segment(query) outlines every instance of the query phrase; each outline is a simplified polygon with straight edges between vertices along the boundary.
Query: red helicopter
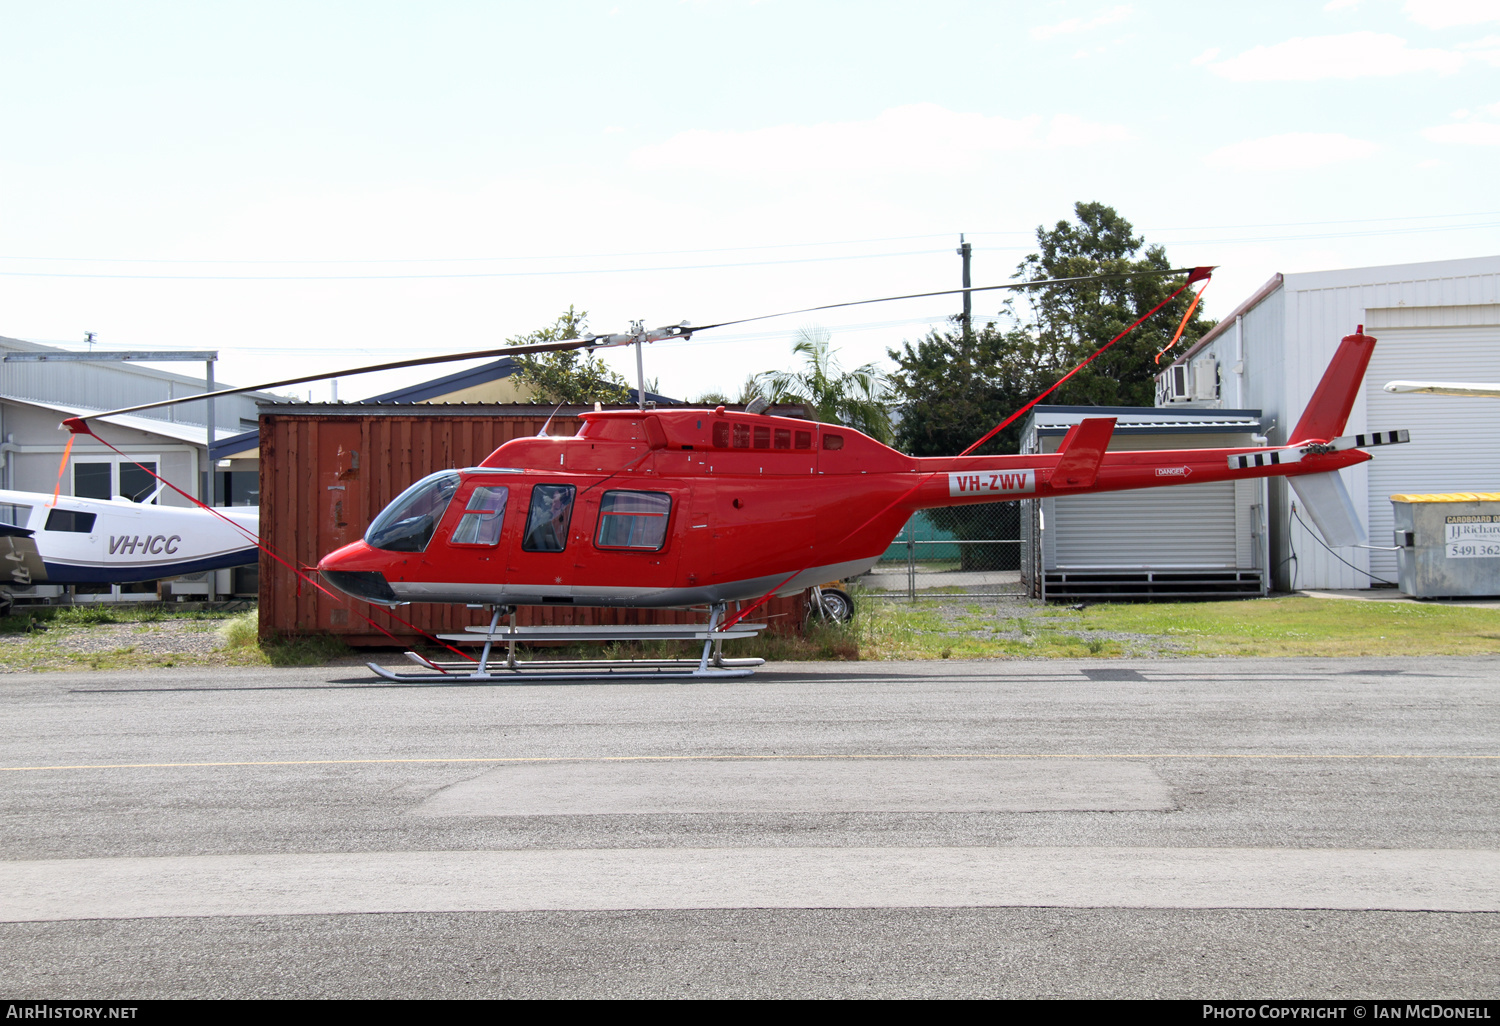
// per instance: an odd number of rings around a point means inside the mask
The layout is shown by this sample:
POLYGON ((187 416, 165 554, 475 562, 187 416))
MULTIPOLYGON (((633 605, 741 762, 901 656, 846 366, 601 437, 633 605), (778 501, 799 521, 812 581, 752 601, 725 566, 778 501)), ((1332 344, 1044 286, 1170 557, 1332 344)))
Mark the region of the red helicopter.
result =
MULTIPOLYGON (((1269 476, 1288 476, 1329 541, 1348 537, 1358 524, 1336 472, 1372 458, 1360 448, 1407 440, 1406 431, 1339 437, 1358 394, 1376 340, 1361 330, 1344 338, 1286 447, 1106 452, 1116 420, 1091 417, 1071 429, 1055 454, 921 458, 907 456, 850 427, 744 411, 672 408, 584 413, 576 436, 518 438, 503 445, 476 467, 437 471, 412 485, 374 519, 363 539, 324 556, 316 568, 325 582, 355 598, 389 607, 416 601, 494 606, 492 625, 443 640, 485 641, 478 665, 462 668, 408 654, 423 666, 463 680, 516 679, 515 641, 551 640, 557 629, 523 628, 496 633, 501 613, 520 604, 710 608, 706 627, 631 628, 631 635, 705 641, 698 667, 625 674, 591 665, 529 675, 552 677, 742 675, 761 660, 709 660, 710 645, 765 627, 741 622, 761 601, 873 568, 914 511, 939 507, 1269 476), (506 671, 490 673, 489 651, 496 640, 508 644, 506 671), (726 621, 729 603, 753 603, 726 621)), ((682 326, 647 332, 531 347, 531 351, 637 343, 676 337, 698 330, 682 326)), ((614 641, 610 629, 572 628, 573 633, 614 641)), ((413 678, 371 666, 393 680, 413 678)))

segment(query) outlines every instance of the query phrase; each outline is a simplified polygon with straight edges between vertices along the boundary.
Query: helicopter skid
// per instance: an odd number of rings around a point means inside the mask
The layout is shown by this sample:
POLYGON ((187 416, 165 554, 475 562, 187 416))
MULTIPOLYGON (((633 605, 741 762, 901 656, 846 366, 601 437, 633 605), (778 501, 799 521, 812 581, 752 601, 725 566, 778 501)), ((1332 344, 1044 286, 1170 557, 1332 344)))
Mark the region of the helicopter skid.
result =
POLYGON ((405 683, 442 685, 468 683, 504 684, 555 681, 626 680, 701 680, 747 677, 765 661, 759 658, 718 659, 705 665, 697 659, 631 660, 541 660, 508 662, 500 658, 484 666, 471 662, 429 660, 413 652, 406 652, 408 659, 432 672, 402 673, 369 662, 367 667, 384 679, 405 683))

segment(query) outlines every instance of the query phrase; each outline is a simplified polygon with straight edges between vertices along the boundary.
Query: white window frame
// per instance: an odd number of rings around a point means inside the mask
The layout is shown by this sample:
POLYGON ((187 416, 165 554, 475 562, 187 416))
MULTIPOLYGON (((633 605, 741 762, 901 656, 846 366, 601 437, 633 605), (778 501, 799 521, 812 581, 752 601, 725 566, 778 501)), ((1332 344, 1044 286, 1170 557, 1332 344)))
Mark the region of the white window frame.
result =
MULTIPOLYGON (((150 463, 155 465, 157 474, 161 476, 163 469, 162 458, 159 454, 135 453, 124 456, 87 453, 73 456, 70 461, 69 495, 76 496, 76 467, 80 464, 110 464, 110 499, 121 495, 120 478, 120 468, 121 464, 150 463)), ((146 504, 158 504, 162 488, 158 482, 158 486, 146 504)))

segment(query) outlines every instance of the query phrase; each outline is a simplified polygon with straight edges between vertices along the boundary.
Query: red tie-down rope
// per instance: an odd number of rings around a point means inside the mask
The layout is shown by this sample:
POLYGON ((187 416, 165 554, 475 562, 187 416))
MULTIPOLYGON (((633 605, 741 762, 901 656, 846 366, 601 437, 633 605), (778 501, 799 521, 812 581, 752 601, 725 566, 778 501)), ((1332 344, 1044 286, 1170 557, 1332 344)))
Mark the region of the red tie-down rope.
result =
MULTIPOLYGON (((1187 281, 1149 311, 1092 353, 1046 390, 1008 417, 961 453, 960 457, 968 455, 1026 413, 1099 356, 1132 331, 1166 306, 1193 283, 1211 277, 1212 267, 1196 267, 1190 273, 1187 281)), ((878 512, 844 535, 837 544, 843 543, 912 495, 942 472, 934 472, 925 476, 906 492, 889 503, 878 512)), ((748 606, 742 608, 718 630, 728 630, 769 599, 794 578, 812 567, 808 566, 794 572, 748 606)))
MULTIPOLYGON (((63 456, 63 467, 59 469, 58 492, 74 438, 80 434, 89 435, 198 507, 222 520, 239 532, 274 560, 293 572, 298 577, 298 595, 301 595, 301 583, 305 581, 324 594, 347 607, 368 624, 398 644, 402 644, 401 640, 381 625, 353 606, 348 598, 329 589, 279 553, 271 545, 236 522, 165 479, 148 466, 138 462, 108 441, 95 433, 81 417, 64 419, 63 425, 72 432, 63 456)), ((388 616, 425 638, 471 662, 478 663, 471 655, 444 642, 422 629, 387 610, 388 616)), ((439 667, 433 666, 442 673, 448 673, 439 667)), ((54 494, 54 505, 59 497, 54 494)))

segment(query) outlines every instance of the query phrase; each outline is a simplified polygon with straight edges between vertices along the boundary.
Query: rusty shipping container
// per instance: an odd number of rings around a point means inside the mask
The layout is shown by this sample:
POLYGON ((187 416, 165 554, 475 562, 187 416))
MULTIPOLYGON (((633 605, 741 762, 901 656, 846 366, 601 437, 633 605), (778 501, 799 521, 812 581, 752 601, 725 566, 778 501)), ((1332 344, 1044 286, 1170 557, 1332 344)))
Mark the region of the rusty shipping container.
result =
MULTIPOLYGON (((551 411, 532 405, 470 404, 288 404, 261 404, 260 430, 261 522, 264 542, 278 555, 297 566, 311 570, 323 555, 362 537, 370 521, 407 486, 435 470, 475 466, 507 440, 539 434, 551 411)), ((335 600, 304 581, 266 552, 261 553, 259 623, 260 637, 332 634, 353 645, 384 646, 422 642, 418 629, 429 634, 461 632, 466 626, 489 622, 487 612, 454 605, 412 604, 391 611, 340 595, 335 600)), ((557 606, 520 608, 516 622, 523 625, 692 623, 704 620, 702 611, 557 606)), ((806 594, 771 600, 762 610, 776 632, 801 632, 806 608, 806 594)), ((577 406, 559 408, 547 430, 553 436, 572 435, 582 424, 577 406)))

